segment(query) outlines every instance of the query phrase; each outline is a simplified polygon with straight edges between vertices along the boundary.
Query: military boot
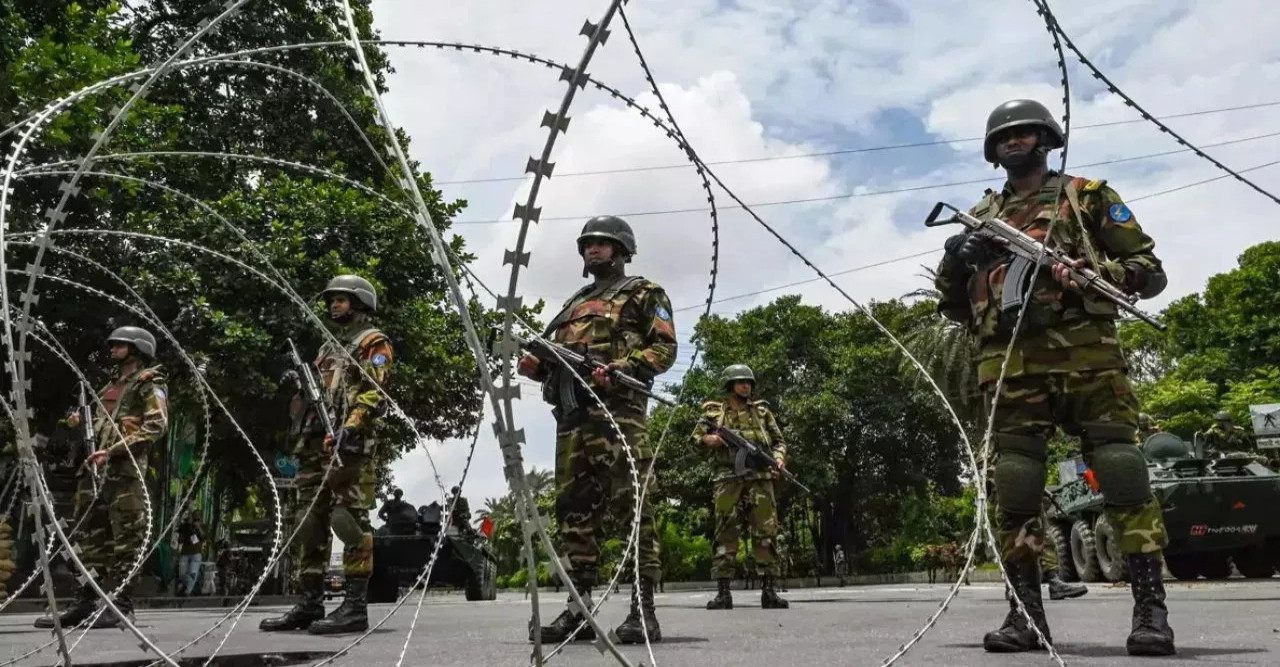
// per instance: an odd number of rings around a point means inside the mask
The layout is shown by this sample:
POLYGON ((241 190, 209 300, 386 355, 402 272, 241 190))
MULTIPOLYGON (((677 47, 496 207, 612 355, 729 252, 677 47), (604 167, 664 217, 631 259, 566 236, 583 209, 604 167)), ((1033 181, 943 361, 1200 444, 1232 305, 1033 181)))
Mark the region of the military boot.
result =
POLYGON ((1162 560, 1159 554, 1128 554, 1127 558, 1131 579, 1131 589, 1134 602, 1131 632, 1126 641, 1127 653, 1137 656, 1165 656, 1175 654, 1174 633, 1167 620, 1166 596, 1162 578, 1162 560))
POLYGON ((648 642, 661 642, 661 630, 655 612, 654 593, 655 583, 651 578, 641 576, 638 587, 633 582, 630 611, 623 623, 616 628, 615 632, 620 641, 625 644, 634 644, 645 643, 647 629, 648 642), (643 627, 641 621, 643 615, 643 627))
MULTIPOLYGON (((131 593, 131 585, 122 589, 112 600, 116 607, 131 623, 135 621, 134 608, 131 593)), ((95 629, 105 629, 121 627, 123 624, 120 617, 104 604, 104 608, 90 628, 95 629)))
POLYGON ((341 605, 327 616, 312 623, 307 630, 309 634, 332 634, 362 632, 368 629, 367 603, 366 599, 368 576, 346 576, 344 586, 344 599, 341 605))
POLYGON ((305 630, 315 621, 323 619, 325 615, 323 585, 323 575, 301 575, 299 579, 300 599, 293 607, 280 616, 264 619, 260 623, 259 630, 269 632, 278 631, 305 630))
POLYGON ((763 576, 761 586, 761 609, 785 609, 789 608, 789 602, 778 595, 774 587, 774 578, 771 576, 763 576))
MULTIPOLYGON (((582 629, 574 636, 574 640, 592 641, 596 639, 595 629, 590 624, 584 624, 586 618, 582 613, 574 611, 575 606, 571 594, 568 599, 567 607, 549 625, 540 627, 541 643, 560 643, 566 640, 579 625, 583 625, 582 629)), ((589 609, 593 604, 591 597, 591 587, 588 585, 574 584, 578 591, 584 603, 589 609)), ((532 618, 529 627, 529 641, 534 642, 534 631, 532 618)))
MULTIPOLYGON (((1027 611, 1048 642, 1052 641, 1042 602, 1039 562, 1034 558, 1025 558, 1021 560, 1005 560, 1004 565, 1013 589, 1021 600, 1027 611)), ((1010 609, 1000 629, 985 634, 983 641, 984 649, 989 652, 1022 652, 1042 649, 1042 645, 1034 630, 1028 623, 1026 618, 1018 609, 1016 600, 1010 595, 1010 609)))
POLYGON ((1088 587, 1083 584, 1072 584, 1063 580, 1057 569, 1051 569, 1044 572, 1044 580, 1048 585, 1051 600, 1059 600, 1079 597, 1088 593, 1088 587))
POLYGON ((731 594, 731 579, 726 579, 722 578, 717 580, 717 595, 705 605, 707 610, 715 610, 724 609, 729 610, 733 609, 733 602, 731 594))
MULTIPOLYGON (((82 622, 91 617, 98 607, 98 598, 91 585, 85 584, 78 589, 76 597, 72 604, 58 616, 60 626, 64 629, 77 626, 82 622)), ((41 629, 54 629, 54 620, 51 614, 36 619, 33 627, 41 629)))

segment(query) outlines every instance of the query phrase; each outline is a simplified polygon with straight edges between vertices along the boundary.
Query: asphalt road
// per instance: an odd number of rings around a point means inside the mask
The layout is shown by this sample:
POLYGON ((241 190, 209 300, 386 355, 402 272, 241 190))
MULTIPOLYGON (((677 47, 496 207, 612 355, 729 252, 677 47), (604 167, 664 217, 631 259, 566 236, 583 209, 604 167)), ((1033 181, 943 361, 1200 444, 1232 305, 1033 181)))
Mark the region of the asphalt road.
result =
MULTIPOLYGON (((710 591, 659 594, 657 604, 665 640, 652 646, 659 665, 720 667, 734 665, 807 666, 880 665, 926 621, 947 593, 943 585, 795 589, 784 595, 793 602, 790 610, 760 610, 758 591, 735 590, 736 610, 711 612, 703 608, 710 591)), ((1127 588, 1095 584, 1084 598, 1046 603, 1057 649, 1067 665, 1111 666, 1150 665, 1163 660, 1221 665, 1280 665, 1280 579, 1268 581, 1169 583, 1171 621, 1177 633, 1179 654, 1170 658, 1130 658, 1123 650, 1132 606, 1127 588)), ((467 603, 459 596, 432 596, 424 602, 408 648, 404 665, 510 667, 529 664, 530 646, 526 640, 528 605, 521 594, 501 594, 495 602, 467 603)), ((981 647, 981 635, 999 624, 1007 608, 999 584, 967 585, 929 634, 896 664, 954 666, 1053 665, 1045 653, 1002 655, 986 654, 981 647)), ((315 637, 302 633, 260 633, 257 622, 275 610, 255 608, 246 613, 220 654, 229 656, 261 652, 312 652, 312 659, 296 664, 314 664, 318 655, 343 650, 355 636, 315 637)), ((332 665, 359 667, 396 665, 414 616, 415 597, 380 628, 332 665)), ((144 633, 168 651, 212 624, 225 612, 206 609, 142 611, 137 618, 144 633)), ((145 657, 134 638, 116 630, 94 630, 73 653, 76 665, 139 664, 145 657)), ((0 664, 49 641, 52 633, 31 628, 32 615, 0 615, 0 664)), ((577 643, 548 663, 567 666, 621 664, 586 643, 577 643)), ((626 614, 626 599, 616 595, 601 613, 606 625, 615 626, 626 614)), ((208 657, 225 632, 225 626, 181 657, 208 657)), ((56 665, 56 655, 50 647, 13 665, 56 665)), ((561 610, 563 594, 544 598, 544 623, 561 610)), ((624 648, 632 665, 652 665, 643 646, 624 648)), ((257 667, 264 662, 218 661, 211 666, 257 667)), ((392 606, 371 607, 371 622, 383 617, 392 606)))

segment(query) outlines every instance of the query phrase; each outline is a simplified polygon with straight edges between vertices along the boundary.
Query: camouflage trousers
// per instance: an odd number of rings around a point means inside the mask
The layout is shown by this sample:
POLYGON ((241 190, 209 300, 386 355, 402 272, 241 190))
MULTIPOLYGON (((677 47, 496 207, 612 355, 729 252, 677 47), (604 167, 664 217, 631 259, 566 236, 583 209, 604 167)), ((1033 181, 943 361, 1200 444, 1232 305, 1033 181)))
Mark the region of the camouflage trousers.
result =
POLYGON ((7 586, 10 578, 16 567, 15 560, 15 547, 12 530, 7 516, 0 518, 0 601, 7 596, 7 586))
POLYGON ((301 526, 297 537, 299 552, 298 576, 323 576, 328 570, 332 545, 332 536, 335 532, 343 544, 343 568, 345 576, 368 576, 373 570, 373 531, 368 512, 374 507, 375 473, 371 457, 341 453, 342 467, 335 466, 325 480, 325 470, 329 460, 323 452, 323 436, 310 436, 300 441, 295 451, 300 462, 295 484, 298 493, 297 522, 301 526), (320 496, 311 504, 317 492, 320 496))
MULTIPOLYGON (((1006 378, 995 411, 994 431, 997 457, 994 472, 997 492, 1001 497, 1039 504, 1046 477, 1047 439, 1058 426, 1069 435, 1080 437, 1082 457, 1095 473, 1105 500, 1104 513, 1117 533, 1121 553, 1159 553, 1169 543, 1160 506, 1152 495, 1144 461, 1136 445, 1138 403, 1124 370, 1110 369, 1006 378), (1139 502, 1115 503, 1115 497, 1136 498, 1139 502), (1109 448, 1113 455, 1097 456, 1101 448, 1109 448), (1117 443, 1130 446, 1131 450, 1116 450, 1117 443)), ((1045 518, 1042 510, 1023 514, 1006 511, 1005 503, 1000 502, 998 527, 1002 559, 1038 558, 1045 550, 1045 518)), ((990 384, 985 389, 988 401, 992 400, 990 384)))
MULTIPOLYGON (((609 408, 625 439, 624 444, 598 404, 591 404, 583 420, 562 419, 556 426, 556 513, 563 552, 570 562, 574 579, 581 584, 594 584, 599 573, 600 543, 608 515, 611 520, 607 524, 626 545, 634 517, 635 480, 643 484, 646 476, 652 476, 652 453, 647 440, 645 405, 612 402, 609 408), (623 446, 629 447, 635 459, 636 473, 634 478, 623 446)), ((637 555, 641 576, 656 582, 661 580, 660 549, 655 527, 652 497, 658 491, 651 479, 640 510, 637 555)))
POLYGON ((773 480, 726 479, 717 482, 715 487, 714 506, 716 523, 714 552, 711 572, 713 579, 736 579, 737 556, 743 519, 749 524, 755 570, 761 576, 779 577, 778 555, 774 540, 778 532, 773 480))
POLYGON ((80 526, 80 537, 73 542, 81 549, 80 558, 87 569, 96 570, 100 582, 105 574, 107 584, 113 588, 122 583, 132 567, 139 552, 144 546, 148 535, 144 499, 145 489, 141 480, 135 477, 109 474, 109 471, 101 471, 98 497, 94 498, 92 477, 84 472, 79 476, 75 497, 75 514, 77 520, 84 519, 80 526))

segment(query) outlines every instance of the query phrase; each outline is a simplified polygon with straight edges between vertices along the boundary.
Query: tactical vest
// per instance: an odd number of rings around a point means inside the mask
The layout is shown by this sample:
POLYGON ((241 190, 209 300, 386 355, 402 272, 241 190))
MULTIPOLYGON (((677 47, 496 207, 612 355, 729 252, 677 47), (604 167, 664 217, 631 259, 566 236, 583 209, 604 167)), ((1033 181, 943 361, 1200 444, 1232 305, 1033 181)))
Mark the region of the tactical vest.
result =
MULTIPOLYGON (((973 210, 973 216, 986 221, 998 217, 1037 240, 1076 258, 1086 259, 1095 267, 1106 258, 1093 242, 1091 225, 1097 223, 1086 217, 1080 207, 1079 192, 1097 190, 1105 182, 1052 174, 1037 193, 1013 203, 1014 211, 1009 215, 1006 194, 989 191, 973 210)), ((1010 253, 1002 253, 979 268, 969 283, 972 323, 981 338, 1005 338, 1011 332, 1022 305, 1011 307, 1004 299, 1006 290, 1018 290, 1011 297, 1026 291, 1026 284, 1014 285, 1008 279, 1014 256, 1010 253)), ((1041 268, 1037 273, 1022 327, 1023 334, 1033 334, 1081 319, 1115 319, 1119 311, 1111 303, 1072 291, 1063 291, 1047 268, 1041 268)))
MULTIPOLYGON (((159 366, 143 369, 127 377, 111 382, 97 393, 103 409, 95 410, 93 428, 96 444, 96 451, 102 451, 111 447, 138 428, 145 417, 146 401, 140 389, 154 381, 163 382, 164 377, 159 366)), ((139 477, 132 461, 127 457, 113 457, 108 460, 106 467, 110 474, 128 477, 139 477)), ((145 471, 149 463, 150 443, 133 449, 137 465, 145 471)))
MULTIPOLYGON (((766 402, 762 400, 749 400, 741 409, 732 409, 730 399, 723 401, 709 401, 703 404, 704 414, 713 418, 720 426, 735 431, 744 438, 760 446, 766 451, 771 452, 774 444, 773 437, 766 426, 770 413, 766 402)), ((729 446, 712 449, 713 459, 717 470, 716 481, 735 477, 734 466, 736 452, 729 446)), ((742 476, 742 479, 772 479, 771 475, 767 470, 742 476)))
MULTIPOLYGON (((369 327, 357 333, 341 347, 328 340, 322 345, 314 363, 318 371, 318 382, 322 399, 329 410, 336 429, 340 427, 358 397, 363 378, 359 360, 362 351, 380 340, 385 340, 386 336, 380 329, 369 327)), ((312 411, 308 411, 308 432, 315 433, 324 432, 324 428, 312 411)))

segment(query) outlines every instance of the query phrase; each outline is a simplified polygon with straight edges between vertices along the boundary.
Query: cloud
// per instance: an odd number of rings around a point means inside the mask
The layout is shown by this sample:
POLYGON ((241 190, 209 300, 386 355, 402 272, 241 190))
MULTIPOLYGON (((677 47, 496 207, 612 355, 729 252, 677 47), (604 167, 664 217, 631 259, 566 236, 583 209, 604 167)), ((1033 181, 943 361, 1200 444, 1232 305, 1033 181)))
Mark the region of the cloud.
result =
MULTIPOLYGON (((1035 97, 1059 114, 1063 109, 1056 58, 1042 20, 1025 0, 887 2, 654 0, 627 8, 653 71, 685 134, 706 161, 773 158, 895 143, 953 141, 925 148, 772 159, 715 166, 716 173, 748 203, 831 199, 756 208, 767 222, 825 271, 835 272, 938 249, 949 230, 923 230, 921 220, 937 199, 968 207, 1001 178, 981 157, 980 136, 990 108, 1011 97, 1035 97), (986 183, 937 188, 929 186, 972 180, 986 183)), ((1064 28, 1111 79, 1157 116, 1272 102, 1280 84, 1280 16, 1264 0, 1238 0, 1227 13, 1212 4, 1155 0, 1085 0, 1052 4, 1064 28)), ((1230 178, 1147 199, 1142 197, 1223 175, 1208 163, 1186 152, 1138 160, 1117 160, 1181 149, 1149 123, 1084 127, 1139 118, 1069 57, 1072 86, 1069 173, 1109 180, 1153 237, 1170 275, 1170 287, 1149 309, 1201 288, 1210 275, 1230 269, 1243 248, 1269 238, 1275 203, 1230 178)), ((393 49, 388 104, 394 119, 413 138, 413 154, 440 182, 519 176, 529 156, 540 154, 547 133, 538 123, 565 93, 557 71, 505 58, 431 50, 393 49)), ((567 134, 557 138, 554 173, 538 197, 544 221, 531 228, 526 248, 533 256, 519 283, 526 302, 545 297, 552 310, 582 282, 573 240, 588 215, 706 208, 706 196, 689 167, 574 176, 578 172, 681 164, 685 157, 662 132, 617 101, 591 88, 578 91, 567 134)), ((584 19, 598 21, 604 1, 563 0, 555 3, 512 3, 422 8, 412 4, 374 1, 375 22, 386 38, 450 40, 506 46, 576 65, 586 40, 576 35, 584 19)), ((631 269, 664 284, 677 307, 695 307, 706 300, 711 254, 709 215, 700 211, 632 216, 640 251, 631 269)), ((812 279, 815 274, 741 210, 721 208, 718 299, 812 279)), ((510 218, 513 205, 525 199, 528 180, 445 184, 445 194, 471 202, 455 229, 480 256, 474 267, 491 287, 506 286, 510 267, 502 264, 503 251, 514 247, 516 224, 464 224, 510 218)), ((1168 125, 1200 145, 1280 132, 1268 107, 1171 119, 1168 125)), ((835 280, 857 300, 888 299, 925 286, 917 267, 937 263, 935 254, 841 275, 835 280)), ((657 111, 618 19, 588 70, 657 111)), ((515 421, 527 433, 526 464, 551 466, 554 426, 534 387, 524 386, 515 421)), ((482 497, 504 494, 500 457, 486 420, 467 487, 474 509, 482 497)), ((848 309, 847 301, 819 281, 722 302, 714 310, 727 315, 792 292, 831 308, 848 309)), ((1280 138, 1264 138, 1206 149, 1229 166, 1243 168, 1280 158, 1280 138)), ((421 454, 397 463, 396 476, 416 504, 438 497, 421 454)), ((431 446, 447 487, 458 475, 466 442, 431 446)), ((1280 166, 1246 175, 1273 191, 1280 191, 1280 166)), ((701 307, 677 312, 676 327, 685 343, 701 307)), ((692 346, 684 345, 671 381, 687 368, 692 346)), ((732 203, 717 189, 722 208, 732 203)))

